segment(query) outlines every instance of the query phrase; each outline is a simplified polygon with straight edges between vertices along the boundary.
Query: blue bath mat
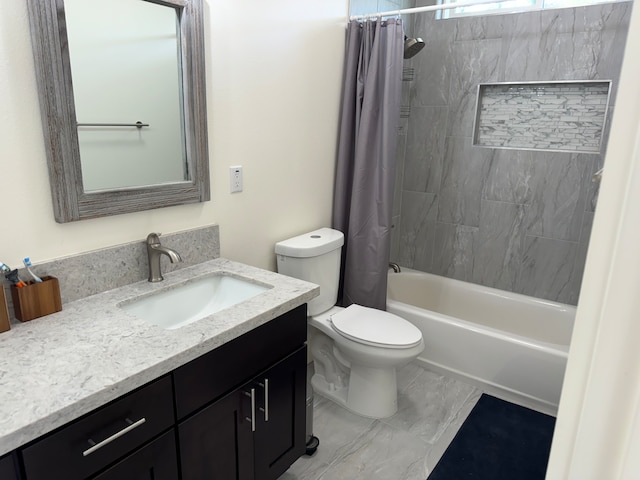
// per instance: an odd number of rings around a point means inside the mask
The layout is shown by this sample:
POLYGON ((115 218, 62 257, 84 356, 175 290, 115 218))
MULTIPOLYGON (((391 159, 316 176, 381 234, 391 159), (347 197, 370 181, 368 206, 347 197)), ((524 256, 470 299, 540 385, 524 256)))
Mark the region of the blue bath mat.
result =
POLYGON ((459 480, 463 479, 484 480, 544 480, 556 418, 483 394, 467 418, 431 474, 427 480, 459 480))

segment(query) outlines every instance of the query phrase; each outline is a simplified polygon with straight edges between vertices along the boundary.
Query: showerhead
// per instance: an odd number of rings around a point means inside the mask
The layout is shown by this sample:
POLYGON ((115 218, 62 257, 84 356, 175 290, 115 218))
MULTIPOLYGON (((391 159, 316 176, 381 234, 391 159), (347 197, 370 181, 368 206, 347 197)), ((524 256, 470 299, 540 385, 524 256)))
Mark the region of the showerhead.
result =
POLYGON ((405 36, 404 49, 404 59, 409 59, 416 55, 419 51, 423 49, 426 43, 419 37, 415 38, 409 38, 405 36))

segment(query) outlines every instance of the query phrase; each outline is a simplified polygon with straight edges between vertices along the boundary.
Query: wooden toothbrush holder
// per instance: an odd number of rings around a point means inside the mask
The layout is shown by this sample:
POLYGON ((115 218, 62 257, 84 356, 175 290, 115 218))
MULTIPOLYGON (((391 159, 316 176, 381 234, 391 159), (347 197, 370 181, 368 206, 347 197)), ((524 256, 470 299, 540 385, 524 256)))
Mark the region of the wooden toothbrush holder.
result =
POLYGON ((0 333, 10 330, 10 321, 6 299, 4 285, 0 284, 0 333))
POLYGON ((44 276, 41 282, 37 282, 29 281, 26 286, 19 288, 14 285, 11 286, 11 292, 15 315, 17 319, 24 322, 53 313, 57 312, 62 310, 59 283, 57 278, 49 276, 44 276))

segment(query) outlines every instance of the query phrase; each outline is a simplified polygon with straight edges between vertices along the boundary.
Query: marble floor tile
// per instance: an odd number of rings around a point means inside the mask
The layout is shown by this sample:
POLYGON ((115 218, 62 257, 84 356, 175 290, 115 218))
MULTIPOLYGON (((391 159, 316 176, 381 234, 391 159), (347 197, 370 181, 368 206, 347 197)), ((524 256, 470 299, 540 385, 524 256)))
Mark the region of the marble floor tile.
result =
POLYGON ((370 429, 339 456, 329 468, 320 476, 319 480, 369 479, 384 480, 401 480, 426 479, 427 473, 426 461, 431 445, 417 438, 412 434, 379 421, 372 424, 370 429))
POLYGON ((335 403, 321 397, 316 397, 314 404, 314 418, 313 433, 321 440, 321 447, 314 456, 319 460, 330 464, 343 455, 344 451, 351 449, 353 445, 370 430, 375 420, 363 417, 352 413, 335 403))
POLYGON ((482 391, 474 388, 474 392, 470 395, 457 413, 456 417, 448 424, 433 447, 428 454, 426 464, 428 473, 431 473, 464 422, 483 393, 482 391))
POLYGON ((394 416, 382 420, 368 419, 356 415, 326 399, 317 396, 314 400, 314 433, 320 440, 318 451, 311 457, 303 456, 282 476, 281 480, 357 480, 361 479, 384 480, 425 480, 442 455, 480 396, 480 389, 426 370, 415 364, 408 364, 398 370, 399 410, 394 416))
POLYGON ((399 395, 398 402, 398 412, 393 416, 380 421, 384 423, 410 433, 430 444, 435 444, 451 422, 456 420, 460 410, 467 400, 476 390, 475 388, 463 383, 423 369, 419 377, 414 380, 412 384, 399 395))

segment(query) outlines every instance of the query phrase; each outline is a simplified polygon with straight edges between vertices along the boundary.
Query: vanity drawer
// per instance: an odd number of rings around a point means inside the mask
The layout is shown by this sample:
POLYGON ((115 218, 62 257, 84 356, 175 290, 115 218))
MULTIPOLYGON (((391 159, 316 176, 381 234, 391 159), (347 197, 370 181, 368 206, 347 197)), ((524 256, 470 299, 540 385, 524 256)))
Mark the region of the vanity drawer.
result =
POLYGON ((174 424, 174 415, 171 376, 166 376, 99 409, 51 434, 22 450, 25 472, 28 480, 60 479, 71 480, 85 478, 110 464, 174 424))
POLYGON ((273 320, 223 345, 174 371, 176 406, 178 418, 182 418, 227 393, 247 380, 294 351, 304 344, 307 338, 307 322, 306 318, 307 306, 303 304, 273 320))
POLYGON ((177 458, 177 452, 175 438, 175 432, 171 430, 162 435, 158 438, 125 458, 96 477, 92 480, 119 480, 140 479, 163 480, 177 480, 179 476, 177 458))

